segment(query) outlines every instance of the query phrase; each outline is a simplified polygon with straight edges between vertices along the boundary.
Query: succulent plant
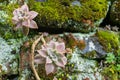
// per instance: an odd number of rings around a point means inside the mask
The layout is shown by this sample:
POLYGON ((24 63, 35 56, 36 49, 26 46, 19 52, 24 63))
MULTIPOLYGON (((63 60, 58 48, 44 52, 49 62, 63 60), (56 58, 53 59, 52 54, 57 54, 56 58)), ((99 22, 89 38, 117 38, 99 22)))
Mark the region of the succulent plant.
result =
POLYGON ((64 42, 60 42, 62 43, 55 41, 51 40, 53 41, 48 42, 50 43, 44 44, 42 45, 40 50, 37 50, 38 53, 40 53, 36 55, 35 58, 35 63, 40 64, 45 64, 45 68, 46 72, 47 75, 51 73, 55 73, 55 71, 56 71, 58 67, 64 68, 67 62, 67 59, 64 54, 65 53, 68 51, 65 49, 65 45, 64 42))
POLYGON ((27 5, 28 4, 25 4, 19 8, 14 10, 13 13, 14 17, 12 18, 13 24, 16 24, 16 29, 21 27, 25 27, 35 29, 39 28, 38 27, 35 21, 31 19, 33 19, 39 14, 37 12, 33 11, 29 11, 29 9, 27 5))

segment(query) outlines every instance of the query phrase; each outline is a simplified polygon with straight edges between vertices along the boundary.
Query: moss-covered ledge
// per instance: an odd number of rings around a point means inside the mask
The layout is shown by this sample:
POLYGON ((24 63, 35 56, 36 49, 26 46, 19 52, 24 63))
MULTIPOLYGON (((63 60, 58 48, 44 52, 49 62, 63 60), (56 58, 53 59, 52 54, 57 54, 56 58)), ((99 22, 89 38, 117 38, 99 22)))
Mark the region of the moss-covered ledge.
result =
POLYGON ((30 9, 34 10, 39 13, 38 17, 36 19, 37 22, 41 29, 41 27, 59 28, 66 28, 71 30, 72 31, 77 31, 86 32, 91 31, 94 27, 99 25, 101 21, 105 17, 108 10, 108 1, 106 0, 85 0, 87 1, 81 0, 77 1, 73 0, 48 0, 44 2, 39 2, 34 0, 30 0, 29 3, 29 5, 30 9))
POLYGON ((112 52, 117 53, 117 52, 119 49, 120 44, 119 39, 119 37, 117 33, 110 31, 105 30, 101 30, 97 32, 96 35, 98 38, 98 40, 103 47, 103 49, 107 52, 112 52))

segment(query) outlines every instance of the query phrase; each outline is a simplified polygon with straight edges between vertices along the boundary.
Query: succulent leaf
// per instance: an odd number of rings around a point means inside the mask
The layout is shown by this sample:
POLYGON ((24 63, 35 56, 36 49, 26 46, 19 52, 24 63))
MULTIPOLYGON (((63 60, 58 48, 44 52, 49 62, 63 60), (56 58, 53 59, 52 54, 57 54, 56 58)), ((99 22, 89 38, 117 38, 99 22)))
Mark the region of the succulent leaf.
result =
POLYGON ((40 64, 43 62, 44 62, 45 66, 46 73, 47 75, 51 73, 55 73, 55 72, 58 66, 59 67, 64 68, 67 63, 67 59, 64 54, 65 52, 66 54, 65 43, 63 42, 59 42, 51 40, 51 41, 45 44, 41 45, 41 49, 36 51, 40 54, 37 54, 35 57, 35 63, 40 64), (40 57, 41 59, 39 59, 40 57), (40 60, 40 62, 38 61, 40 60))

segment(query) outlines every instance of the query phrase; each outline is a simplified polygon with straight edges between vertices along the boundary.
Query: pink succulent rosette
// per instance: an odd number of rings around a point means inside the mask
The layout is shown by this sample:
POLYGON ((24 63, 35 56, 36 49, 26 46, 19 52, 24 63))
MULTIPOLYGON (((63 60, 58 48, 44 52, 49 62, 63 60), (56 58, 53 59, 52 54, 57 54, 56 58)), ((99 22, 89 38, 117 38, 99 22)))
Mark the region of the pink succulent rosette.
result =
POLYGON ((65 45, 63 42, 61 43, 53 41, 50 41, 48 44, 42 45, 42 49, 36 51, 40 54, 37 54, 35 57, 35 63, 40 64, 45 64, 45 68, 46 72, 47 75, 51 73, 54 73, 57 69, 57 67, 61 67, 64 68, 67 62, 67 59, 64 54, 65 52, 66 54, 65 45))
POLYGON ((25 4, 19 8, 14 10, 13 13, 14 17, 12 18, 13 24, 16 24, 16 28, 19 28, 24 26, 30 28, 37 29, 38 27, 36 23, 33 19, 38 15, 38 13, 34 11, 29 11, 29 9, 27 5, 28 4, 25 4))

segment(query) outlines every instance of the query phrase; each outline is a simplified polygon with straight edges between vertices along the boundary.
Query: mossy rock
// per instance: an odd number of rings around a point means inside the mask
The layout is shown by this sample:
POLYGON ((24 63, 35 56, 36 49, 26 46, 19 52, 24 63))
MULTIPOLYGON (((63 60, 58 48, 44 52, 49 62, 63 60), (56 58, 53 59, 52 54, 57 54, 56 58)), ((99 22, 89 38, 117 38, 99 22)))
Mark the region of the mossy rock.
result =
POLYGON ((29 4, 30 9, 35 11, 39 13, 39 14, 36 19, 37 22, 40 28, 38 29, 45 28, 43 27, 48 28, 52 28, 63 29, 69 31, 73 31, 88 32, 94 30, 94 28, 100 24, 106 15, 106 14, 108 10, 108 1, 106 0, 81 0, 77 1, 73 0, 48 0, 44 2, 37 1, 33 0, 30 0, 28 4, 29 4))
POLYGON ((119 40, 119 36, 117 35, 118 34, 110 31, 102 30, 101 30, 97 32, 96 35, 98 38, 98 40, 103 47, 103 49, 107 52, 112 52, 116 53, 118 50, 120 45, 119 40))
POLYGON ((115 0, 111 8, 110 13, 110 18, 111 22, 115 25, 120 25, 120 0, 116 0, 116 2, 115 0))
POLYGON ((85 54, 83 54, 83 57, 90 58, 88 59, 93 59, 97 57, 98 56, 96 52, 97 51, 93 51, 89 52, 85 54))

